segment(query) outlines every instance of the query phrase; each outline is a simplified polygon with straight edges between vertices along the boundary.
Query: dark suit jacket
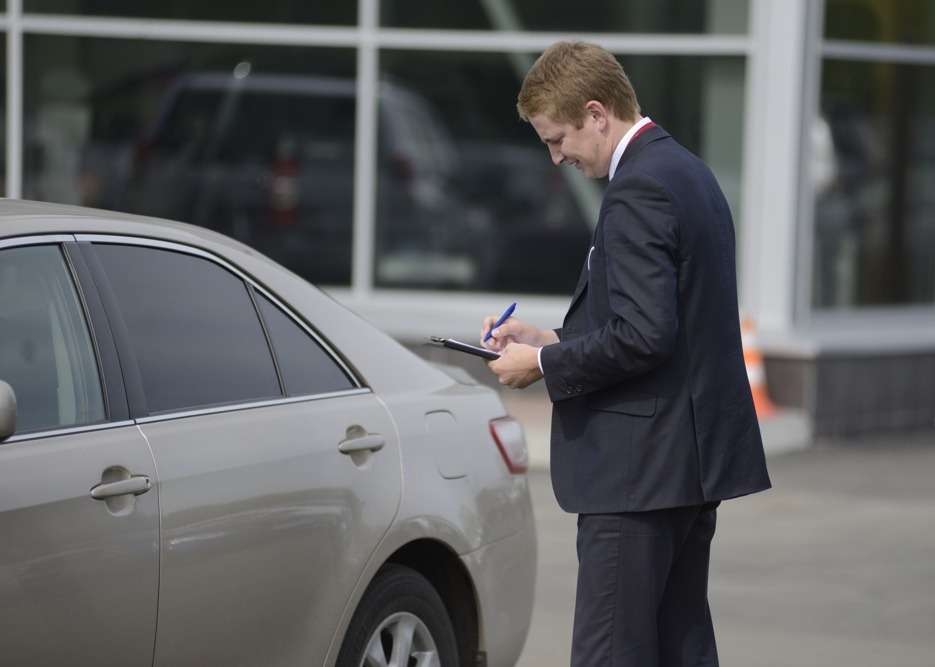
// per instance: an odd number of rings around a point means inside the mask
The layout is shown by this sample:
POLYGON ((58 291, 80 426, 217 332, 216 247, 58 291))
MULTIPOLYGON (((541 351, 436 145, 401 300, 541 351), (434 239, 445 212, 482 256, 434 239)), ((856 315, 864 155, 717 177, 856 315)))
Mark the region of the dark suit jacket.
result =
POLYGON ((762 443, 742 354, 736 283, 734 230, 728 204, 708 167, 658 126, 644 131, 628 146, 605 193, 590 251, 559 335, 560 343, 544 347, 540 355, 545 381, 552 403, 551 473, 556 497, 565 511, 580 513, 640 511, 698 504, 753 493, 770 487, 762 443))

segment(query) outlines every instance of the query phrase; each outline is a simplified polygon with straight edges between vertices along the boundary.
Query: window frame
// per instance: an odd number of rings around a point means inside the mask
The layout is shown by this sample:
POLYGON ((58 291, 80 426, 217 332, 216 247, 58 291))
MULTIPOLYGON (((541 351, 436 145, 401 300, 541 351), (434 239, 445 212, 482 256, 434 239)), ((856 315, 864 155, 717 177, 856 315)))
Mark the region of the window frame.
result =
POLYGON ((75 256, 74 250, 75 236, 71 234, 37 234, 0 239, 0 252, 14 248, 42 246, 54 246, 60 254, 65 269, 71 280, 90 340, 104 407, 104 420, 95 423, 17 432, 2 442, 0 446, 13 443, 75 433, 90 432, 131 425, 123 380, 119 367, 112 335, 106 321, 97 288, 79 257, 75 256))
POLYGON ((132 235, 84 233, 74 235, 100 289, 108 319, 115 330, 116 345, 124 373, 131 418, 138 424, 313 400, 318 400, 372 392, 333 346, 315 328, 257 280, 229 261, 203 248, 166 240, 132 235), (149 412, 135 355, 115 297, 110 292, 109 280, 94 251, 94 244, 134 246, 172 251, 206 260, 227 271, 243 282, 267 343, 280 386, 281 397, 271 399, 251 399, 212 406, 168 411, 155 414, 149 412), (285 396, 284 384, 275 349, 268 334, 265 322, 254 298, 254 291, 266 297, 320 346, 328 357, 343 371, 354 387, 346 390, 290 397, 285 396))

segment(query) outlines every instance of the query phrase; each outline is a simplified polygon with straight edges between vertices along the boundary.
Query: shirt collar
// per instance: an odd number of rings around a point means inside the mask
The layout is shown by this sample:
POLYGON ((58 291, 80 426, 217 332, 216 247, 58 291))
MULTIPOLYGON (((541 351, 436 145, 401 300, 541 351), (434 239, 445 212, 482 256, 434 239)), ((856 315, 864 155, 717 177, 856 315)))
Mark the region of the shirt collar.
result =
POLYGON ((643 117, 628 130, 618 144, 613 153, 609 171, 608 179, 613 179, 615 173, 625 150, 635 134, 646 125, 652 122, 648 116, 643 117))

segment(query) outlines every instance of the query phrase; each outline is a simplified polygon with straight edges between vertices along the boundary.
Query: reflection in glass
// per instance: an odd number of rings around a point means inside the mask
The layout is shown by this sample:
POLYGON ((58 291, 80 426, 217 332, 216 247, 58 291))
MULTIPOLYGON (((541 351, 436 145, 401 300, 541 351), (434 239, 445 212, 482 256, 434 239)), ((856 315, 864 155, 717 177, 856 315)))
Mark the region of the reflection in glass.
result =
POLYGON ((24 195, 30 198, 148 214, 197 224, 225 233, 261 250, 308 280, 324 284, 349 284, 352 230, 355 93, 355 55, 353 50, 292 48, 35 36, 25 37, 24 195))
POLYGON ((487 30, 542 30, 549 31, 679 33, 746 33, 748 23, 748 0, 592 0, 586 4, 547 0, 381 0, 381 25, 394 27, 487 30))
POLYGON ((840 40, 927 45, 935 45, 935 3, 931 0, 900 0, 896 2, 879 2, 875 0, 826 0, 824 25, 826 38, 840 40))
POLYGON ((309 2, 305 0, 267 0, 261 3, 250 0, 231 0, 222 3, 196 2, 188 0, 79 0, 23 0, 24 12, 126 17, 142 17, 187 20, 235 21, 242 22, 311 23, 345 25, 355 24, 357 15, 357 2, 309 2))
POLYGON ((815 193, 813 303, 820 308, 934 302, 935 296, 935 190, 931 187, 935 179, 935 67, 825 60, 822 79, 821 116, 814 131, 812 156, 815 193))
MULTIPOLYGON (((565 295, 573 291, 596 219, 604 182, 587 180, 571 167, 555 167, 531 127, 519 119, 514 106, 521 79, 534 56, 450 52, 426 54, 385 50, 380 55, 381 77, 375 282, 384 287, 437 288, 565 295)), ((739 194, 744 65, 742 58, 626 56, 620 57, 634 82, 643 110, 684 145, 709 162, 736 212, 739 194)))

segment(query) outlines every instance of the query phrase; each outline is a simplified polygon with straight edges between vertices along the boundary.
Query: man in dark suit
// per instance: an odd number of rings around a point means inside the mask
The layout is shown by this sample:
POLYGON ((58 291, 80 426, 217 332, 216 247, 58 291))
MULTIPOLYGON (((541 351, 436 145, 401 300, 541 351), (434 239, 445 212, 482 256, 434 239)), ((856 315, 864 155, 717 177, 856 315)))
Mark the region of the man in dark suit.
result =
MULTIPOLYGON (((548 48, 525 76, 517 106, 521 117, 532 125, 557 165, 570 164, 592 178, 610 176, 593 239, 561 329, 542 330, 514 318, 497 328, 489 345, 502 355, 488 365, 502 383, 519 389, 543 377, 552 403, 551 481, 560 506, 577 514, 579 570, 572 647, 573 666, 701 667, 719 664, 707 597, 708 561, 718 502, 771 487, 742 354, 736 284, 734 230, 728 204, 708 167, 649 119, 641 116, 635 93, 619 62, 597 45, 562 42, 548 48)), ((487 317, 482 325, 485 332, 495 319, 487 317)))

